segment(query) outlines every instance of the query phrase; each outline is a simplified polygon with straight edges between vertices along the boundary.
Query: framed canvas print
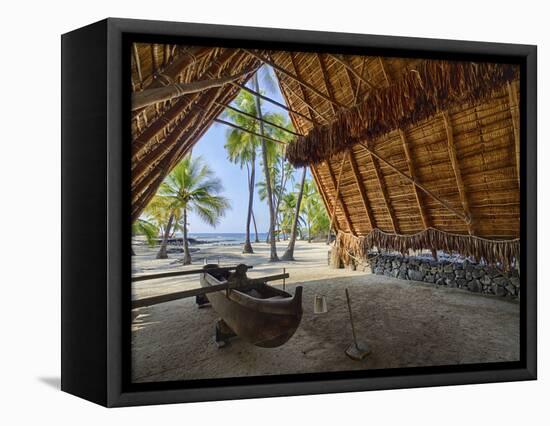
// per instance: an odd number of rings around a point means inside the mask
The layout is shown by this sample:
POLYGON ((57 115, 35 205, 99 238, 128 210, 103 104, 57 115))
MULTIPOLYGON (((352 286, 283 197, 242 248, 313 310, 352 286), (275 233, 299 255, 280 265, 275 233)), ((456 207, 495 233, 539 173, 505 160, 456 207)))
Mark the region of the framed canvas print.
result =
POLYGON ((62 390, 107 406, 116 406, 536 379, 536 46, 113 19, 107 19, 62 36, 62 390))

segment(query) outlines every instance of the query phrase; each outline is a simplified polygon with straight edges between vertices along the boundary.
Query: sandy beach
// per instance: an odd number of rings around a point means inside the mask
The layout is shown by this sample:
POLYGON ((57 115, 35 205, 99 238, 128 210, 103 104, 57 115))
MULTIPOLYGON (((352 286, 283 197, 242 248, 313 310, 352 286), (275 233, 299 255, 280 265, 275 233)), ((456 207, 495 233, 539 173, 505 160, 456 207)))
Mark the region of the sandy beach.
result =
MULTIPOLYGON (((231 377, 297 373, 511 361, 519 359, 519 304, 506 299, 412 281, 407 281, 345 269, 332 269, 327 266, 327 245, 323 243, 298 242, 296 247, 295 262, 266 263, 270 247, 264 243, 254 244, 254 255, 242 255, 240 245, 203 248, 193 256, 194 264, 184 268, 197 268, 207 258, 209 262, 224 264, 246 263, 253 266, 250 277, 280 273, 284 267, 291 277, 286 280, 287 290, 293 293, 297 283, 304 286, 303 303, 304 315, 300 326, 289 342, 279 348, 265 349, 250 345, 236 338, 226 348, 218 349, 213 340, 214 325, 218 316, 212 308, 198 309, 193 298, 175 301, 136 310, 132 326, 133 364, 133 380, 137 382, 231 377), (343 352, 352 341, 352 337, 344 291, 347 286, 350 292, 360 340, 368 344, 372 352, 364 361, 352 361, 343 352), (327 295, 329 313, 319 315, 313 314, 313 301, 316 294, 327 295)), ((198 276, 136 282, 133 287, 133 299, 199 287, 198 276)), ((154 259, 155 250, 139 246, 132 266, 136 274, 183 269, 176 254, 165 260, 154 259)), ((279 254, 283 253, 286 242, 278 244, 279 254)), ((272 282, 276 287, 283 282, 272 282)))

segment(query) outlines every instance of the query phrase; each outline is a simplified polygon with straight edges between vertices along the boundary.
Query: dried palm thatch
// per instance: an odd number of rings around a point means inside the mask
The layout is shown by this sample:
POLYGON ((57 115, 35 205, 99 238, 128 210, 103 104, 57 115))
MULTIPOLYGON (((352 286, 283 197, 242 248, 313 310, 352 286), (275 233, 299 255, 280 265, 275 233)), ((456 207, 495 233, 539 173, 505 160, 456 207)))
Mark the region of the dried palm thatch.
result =
POLYGON ((510 64, 480 63, 307 52, 265 51, 194 46, 135 44, 132 58, 132 85, 135 99, 146 99, 143 109, 136 106, 132 116, 132 218, 137 218, 166 175, 202 136, 257 69, 264 64, 272 65, 298 137, 287 148, 287 156, 294 164, 309 166, 328 212, 334 213, 333 228, 341 235, 393 250, 418 247, 460 252, 492 262, 511 264, 519 252, 520 214, 519 171, 520 156, 519 67, 510 64))
POLYGON ((473 105, 490 97, 494 92, 517 77, 517 66, 488 63, 456 62, 432 60, 425 60, 418 69, 409 70, 396 84, 370 91, 364 102, 337 113, 333 121, 328 124, 313 128, 306 136, 298 137, 287 146, 287 158, 296 166, 317 164, 363 140, 373 140, 396 129, 405 129, 418 122, 426 119, 459 103, 473 105))
POLYGON ((480 237, 449 233, 431 228, 422 231, 411 235, 401 235, 393 233, 386 233, 376 228, 367 235, 359 237, 339 231, 332 253, 334 257, 330 260, 336 262, 340 261, 347 265, 358 259, 367 259, 370 250, 379 249, 408 255, 409 250, 417 251, 434 249, 448 253, 458 253, 464 256, 474 258, 478 262, 482 261, 489 264, 499 265, 508 270, 519 259, 520 239, 506 240, 491 240, 480 237))

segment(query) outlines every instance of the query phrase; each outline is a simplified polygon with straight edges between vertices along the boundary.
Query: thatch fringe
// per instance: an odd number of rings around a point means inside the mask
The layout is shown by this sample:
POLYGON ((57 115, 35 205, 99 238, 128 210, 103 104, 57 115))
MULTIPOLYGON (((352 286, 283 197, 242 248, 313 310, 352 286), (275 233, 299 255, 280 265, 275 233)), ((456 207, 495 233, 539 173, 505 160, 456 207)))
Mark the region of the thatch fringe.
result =
POLYGON ((374 248, 406 254, 410 249, 414 250, 433 249, 451 254, 458 253, 466 257, 473 257, 478 262, 483 261, 488 264, 499 266, 507 271, 520 256, 520 239, 506 240, 491 240, 475 236, 448 233, 433 228, 429 228, 416 234, 404 235, 384 232, 379 229, 375 229, 365 236, 357 237, 349 233, 339 232, 336 239, 334 249, 342 262, 347 266, 356 258, 367 260, 368 252, 374 248))
POLYGON ((399 81, 388 87, 374 89, 368 93, 365 101, 353 107, 339 112, 333 122, 323 126, 314 127, 307 135, 298 137, 287 146, 286 156, 294 166, 300 167, 310 164, 317 164, 350 147, 358 141, 371 140, 398 128, 402 129, 436 114, 459 102, 473 104, 490 97, 493 92, 518 77, 518 67, 514 65, 490 63, 458 62, 435 60, 425 60, 417 70, 410 70, 399 81))

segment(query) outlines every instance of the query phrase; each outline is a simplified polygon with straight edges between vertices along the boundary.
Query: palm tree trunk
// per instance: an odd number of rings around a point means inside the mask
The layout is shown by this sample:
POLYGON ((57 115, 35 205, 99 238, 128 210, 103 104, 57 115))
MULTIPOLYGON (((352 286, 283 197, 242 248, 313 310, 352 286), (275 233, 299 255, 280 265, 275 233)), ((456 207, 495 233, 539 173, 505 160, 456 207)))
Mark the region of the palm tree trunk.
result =
POLYGON ((185 207, 183 210, 183 236, 184 252, 183 265, 187 265, 191 264, 192 259, 189 250, 188 236, 187 225, 187 210, 185 207))
POLYGON ((306 167, 304 167, 301 180, 300 189, 296 203, 296 208, 295 213, 292 224, 290 239, 289 243, 285 252, 282 257, 282 260, 294 260, 294 252, 298 222, 304 186, 306 174, 306 167))
POLYGON ((255 217, 253 209, 252 210, 252 216, 253 222, 255 233, 255 242, 258 243, 260 242, 258 235, 258 232, 255 217))
MULTIPOLYGON (((270 175, 268 162, 266 141, 263 137, 261 141, 263 162, 266 183, 267 197, 269 205, 270 221, 270 262, 278 261, 274 231, 275 223, 275 214, 273 202, 273 198, 270 175)), ((260 101, 258 97, 255 98, 258 116, 258 118, 263 119, 262 114, 260 101)), ((254 81, 255 89, 258 93, 260 90, 258 80, 257 71, 254 75, 254 81)), ((260 129, 260 134, 264 136, 264 130, 263 121, 259 121, 260 129)))
POLYGON ((311 243, 312 240, 311 235, 311 225, 308 221, 308 243, 311 243))
POLYGON ((160 250, 157 254, 156 258, 159 259, 164 259, 168 258, 167 253, 167 244, 174 218, 174 214, 172 212, 169 217, 168 223, 167 223, 161 244, 160 250))
MULTIPOLYGON (((255 165, 254 167, 255 160, 255 156, 256 155, 252 154, 251 164, 251 168, 248 181, 249 187, 248 211, 247 215, 246 230, 246 235, 245 242, 243 248, 243 253, 253 253, 253 249, 251 245, 250 238, 250 228, 252 216, 253 200, 254 192, 255 170, 255 165)), ((248 164, 247 169, 248 171, 248 164)))

